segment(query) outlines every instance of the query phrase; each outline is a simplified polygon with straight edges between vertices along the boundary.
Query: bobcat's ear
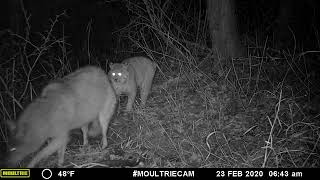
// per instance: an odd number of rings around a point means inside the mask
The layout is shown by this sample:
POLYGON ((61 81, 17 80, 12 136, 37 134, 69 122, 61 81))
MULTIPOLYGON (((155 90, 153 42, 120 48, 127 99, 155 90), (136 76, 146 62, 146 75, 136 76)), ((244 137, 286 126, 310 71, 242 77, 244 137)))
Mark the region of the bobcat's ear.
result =
POLYGON ((129 63, 128 62, 124 62, 122 63, 124 68, 127 69, 129 65, 129 63))
POLYGON ((109 64, 109 68, 112 69, 114 65, 111 61, 109 64))

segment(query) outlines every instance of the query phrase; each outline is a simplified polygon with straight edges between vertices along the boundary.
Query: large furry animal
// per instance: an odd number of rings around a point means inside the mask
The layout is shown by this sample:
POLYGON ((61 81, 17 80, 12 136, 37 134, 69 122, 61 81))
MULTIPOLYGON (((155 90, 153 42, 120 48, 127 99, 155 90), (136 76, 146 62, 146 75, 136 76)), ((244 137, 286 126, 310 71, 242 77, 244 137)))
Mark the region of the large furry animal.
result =
POLYGON ((69 132, 74 129, 82 128, 85 137, 87 132, 85 132, 89 123, 98 119, 102 130, 102 148, 107 147, 107 132, 108 126, 116 106, 116 95, 109 81, 106 73, 101 68, 90 66, 86 66, 70 74, 59 80, 50 83, 43 89, 41 95, 30 104, 26 108, 22 113, 16 123, 11 122, 11 129, 15 132, 10 141, 13 151, 8 154, 7 167, 17 167, 18 163, 30 154, 36 151, 49 139, 51 139, 46 146, 35 155, 26 167, 33 167, 42 159, 47 157, 58 150, 58 166, 63 165, 65 151, 69 136, 69 132))
POLYGON ((110 63, 110 70, 108 74, 110 80, 114 88, 117 95, 124 94, 128 96, 127 106, 126 107, 126 111, 131 111, 137 92, 138 87, 140 90, 141 106, 145 106, 147 98, 151 89, 152 83, 155 73, 157 67, 156 63, 145 57, 133 57, 123 61, 122 63, 116 63, 114 64, 110 63))

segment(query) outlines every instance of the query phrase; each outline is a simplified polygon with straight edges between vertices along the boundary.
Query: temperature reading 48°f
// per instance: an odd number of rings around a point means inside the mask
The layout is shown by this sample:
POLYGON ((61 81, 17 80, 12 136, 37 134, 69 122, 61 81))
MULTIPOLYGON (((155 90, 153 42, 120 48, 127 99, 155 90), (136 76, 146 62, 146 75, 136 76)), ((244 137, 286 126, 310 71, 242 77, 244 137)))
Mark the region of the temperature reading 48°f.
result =
POLYGON ((75 171, 59 171, 58 176, 61 177, 72 177, 75 173, 75 171))

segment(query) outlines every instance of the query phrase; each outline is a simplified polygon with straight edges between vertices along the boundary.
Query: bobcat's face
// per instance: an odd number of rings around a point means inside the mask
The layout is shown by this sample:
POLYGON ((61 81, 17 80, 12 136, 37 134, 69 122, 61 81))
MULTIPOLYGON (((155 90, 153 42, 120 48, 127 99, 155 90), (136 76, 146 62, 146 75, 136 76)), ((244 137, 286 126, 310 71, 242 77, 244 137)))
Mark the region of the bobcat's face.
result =
POLYGON ((128 80, 129 79, 128 64, 110 64, 110 73, 109 71, 110 80, 115 84, 125 84, 128 80))

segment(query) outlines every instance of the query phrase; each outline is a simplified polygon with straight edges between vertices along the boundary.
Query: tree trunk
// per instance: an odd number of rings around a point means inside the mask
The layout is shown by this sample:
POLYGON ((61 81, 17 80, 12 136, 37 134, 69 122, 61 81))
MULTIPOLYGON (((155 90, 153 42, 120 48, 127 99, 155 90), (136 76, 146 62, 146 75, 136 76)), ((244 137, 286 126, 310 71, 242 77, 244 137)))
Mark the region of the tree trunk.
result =
POLYGON ((224 66, 226 64, 226 60, 230 58, 240 57, 245 53, 240 43, 237 30, 236 20, 236 16, 234 10, 234 0, 207 0, 207 12, 210 32, 211 36, 211 40, 213 51, 216 52, 216 57, 215 68, 221 69, 221 66, 224 66))
POLYGON ((290 42, 290 41, 292 38, 292 34, 289 29, 292 21, 293 7, 291 0, 281 0, 279 3, 280 6, 278 12, 278 16, 276 22, 277 22, 276 25, 275 36, 276 44, 278 47, 279 48, 283 48, 287 46, 289 44, 294 42, 290 42))
POLYGON ((9 19, 10 24, 11 25, 9 25, 12 32, 19 34, 23 31, 23 27, 22 23, 23 17, 21 9, 21 6, 22 0, 10 0, 8 1, 9 9, 9 15, 10 21, 9 19))

